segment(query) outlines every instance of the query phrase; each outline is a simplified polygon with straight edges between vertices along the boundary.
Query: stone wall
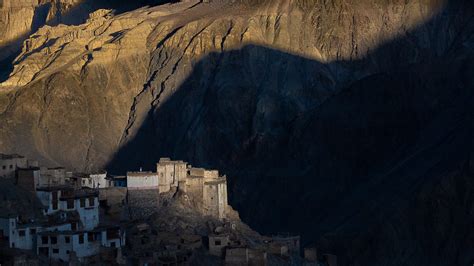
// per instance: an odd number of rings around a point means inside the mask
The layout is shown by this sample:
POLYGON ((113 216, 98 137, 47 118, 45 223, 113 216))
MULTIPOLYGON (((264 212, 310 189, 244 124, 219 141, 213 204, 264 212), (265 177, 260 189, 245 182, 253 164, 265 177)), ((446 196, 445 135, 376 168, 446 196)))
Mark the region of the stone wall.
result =
POLYGON ((156 188, 152 190, 128 190, 127 197, 127 207, 128 215, 130 219, 143 219, 147 218, 157 212, 160 205, 159 192, 156 188))

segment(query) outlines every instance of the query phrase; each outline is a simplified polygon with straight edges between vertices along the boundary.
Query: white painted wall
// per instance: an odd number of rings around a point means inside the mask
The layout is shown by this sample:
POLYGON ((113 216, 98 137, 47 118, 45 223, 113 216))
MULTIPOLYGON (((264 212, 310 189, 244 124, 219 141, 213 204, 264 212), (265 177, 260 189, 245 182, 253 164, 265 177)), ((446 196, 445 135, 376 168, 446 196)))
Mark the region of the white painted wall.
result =
POLYGON ((128 173, 127 176, 127 188, 132 189, 143 189, 158 188, 158 175, 155 173, 150 173, 141 172, 137 173, 128 173))
POLYGON ((92 241, 87 238, 87 233, 85 233, 84 236, 84 243, 82 244, 79 243, 79 235, 74 235, 73 242, 73 250, 75 251, 78 258, 81 258, 94 255, 99 253, 100 249, 100 242, 98 241, 92 241))

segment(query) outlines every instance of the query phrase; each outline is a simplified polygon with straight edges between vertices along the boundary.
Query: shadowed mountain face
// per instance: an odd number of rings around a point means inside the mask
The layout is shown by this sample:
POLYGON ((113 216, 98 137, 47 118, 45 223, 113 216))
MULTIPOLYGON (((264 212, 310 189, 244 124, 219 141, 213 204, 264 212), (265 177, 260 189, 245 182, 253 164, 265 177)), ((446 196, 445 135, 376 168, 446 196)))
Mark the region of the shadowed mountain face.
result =
POLYGON ((263 2, 250 11, 221 3, 209 5, 180 4, 170 8, 159 7, 126 13, 114 18, 99 17, 82 26, 43 29, 27 41, 30 46, 16 59, 15 68, 0 94, 0 149, 25 154, 51 164, 60 164, 82 170, 106 167, 114 174, 141 167, 152 169, 160 156, 170 156, 196 165, 220 169, 229 176, 231 202, 240 212, 242 218, 260 232, 289 231, 302 234, 306 243, 315 242, 326 252, 338 254, 341 265, 470 265, 473 261, 474 229, 474 198, 472 148, 473 38, 472 5, 467 1, 453 1, 444 6, 435 1, 374 2, 372 7, 347 1, 294 1, 300 5, 311 3, 305 11, 284 1, 263 2))

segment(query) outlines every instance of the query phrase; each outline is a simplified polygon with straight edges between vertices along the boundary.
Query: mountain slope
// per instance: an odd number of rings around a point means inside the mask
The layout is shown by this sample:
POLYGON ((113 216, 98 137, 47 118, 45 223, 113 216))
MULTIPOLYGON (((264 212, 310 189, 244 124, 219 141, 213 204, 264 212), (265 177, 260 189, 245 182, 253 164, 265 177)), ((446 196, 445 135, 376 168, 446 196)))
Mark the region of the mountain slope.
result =
POLYGON ((249 1, 234 5, 221 0, 210 4, 192 2, 141 9, 115 16, 104 10, 96 11, 84 25, 44 27, 27 40, 10 76, 0 87, 0 149, 24 154, 46 162, 83 170, 106 167, 114 173, 140 167, 151 168, 160 156, 170 156, 221 170, 229 175, 232 201, 247 222, 263 233, 286 230, 303 234, 305 242, 316 242, 325 250, 338 254, 343 265, 447 265, 464 265, 472 260, 472 203, 472 174, 469 169, 472 138, 473 30, 472 7, 468 1, 290 1, 249 1))

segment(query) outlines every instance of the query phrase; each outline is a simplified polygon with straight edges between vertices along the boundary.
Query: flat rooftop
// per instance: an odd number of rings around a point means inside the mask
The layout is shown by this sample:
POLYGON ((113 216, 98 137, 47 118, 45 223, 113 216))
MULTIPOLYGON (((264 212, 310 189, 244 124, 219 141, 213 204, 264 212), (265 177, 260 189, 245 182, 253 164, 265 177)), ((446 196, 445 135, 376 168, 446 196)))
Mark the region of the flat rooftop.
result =
POLYGON ((15 159, 25 158, 26 157, 16 154, 6 154, 0 153, 0 160, 4 160, 15 159))
POLYGON ((226 183, 227 180, 225 178, 221 178, 221 177, 215 180, 209 181, 204 182, 204 185, 214 185, 226 183))

